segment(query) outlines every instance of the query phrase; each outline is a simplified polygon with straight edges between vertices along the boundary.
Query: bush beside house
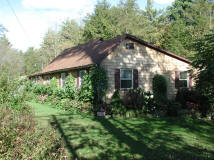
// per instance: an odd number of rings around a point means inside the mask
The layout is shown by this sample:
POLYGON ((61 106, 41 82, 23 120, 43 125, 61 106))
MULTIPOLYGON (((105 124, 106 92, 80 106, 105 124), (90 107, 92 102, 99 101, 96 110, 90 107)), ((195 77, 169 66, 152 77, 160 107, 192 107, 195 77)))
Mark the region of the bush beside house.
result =
POLYGON ((151 114, 157 116, 161 116, 168 115, 166 116, 191 115, 194 113, 200 113, 201 116, 205 116, 208 111, 207 102, 205 98, 195 91, 187 89, 179 89, 175 100, 168 100, 167 95, 167 83, 166 78, 162 75, 155 75, 152 83, 153 89, 153 93, 143 91, 141 88, 131 89, 127 91, 123 98, 121 97, 120 92, 116 90, 111 99, 110 104, 105 104, 105 97, 107 86, 107 76, 106 72, 102 67, 98 66, 94 66, 93 70, 84 76, 83 85, 78 89, 75 84, 75 78, 71 75, 67 76, 65 86, 62 88, 58 87, 56 78, 51 79, 50 83, 45 85, 40 83, 33 84, 32 82, 28 82, 26 86, 26 90, 30 90, 37 95, 37 100, 43 103, 50 103, 61 109, 66 110, 71 110, 74 108, 80 109, 83 112, 96 114, 97 111, 104 110, 108 114, 115 116, 127 116, 125 117, 141 116, 147 114, 151 114), (186 112, 184 111, 186 108, 186 112))
MULTIPOLYGON (((35 85, 31 82, 28 82, 24 88, 25 80, 26 79, 22 78, 8 81, 7 77, 0 77, 0 159, 65 159, 66 155, 62 141, 59 135, 51 127, 47 127, 44 129, 38 126, 31 111, 30 106, 26 105, 26 100, 32 100, 33 94, 28 91, 35 85)), ((48 89, 42 86, 38 85, 35 91, 40 94, 47 93, 48 89)))

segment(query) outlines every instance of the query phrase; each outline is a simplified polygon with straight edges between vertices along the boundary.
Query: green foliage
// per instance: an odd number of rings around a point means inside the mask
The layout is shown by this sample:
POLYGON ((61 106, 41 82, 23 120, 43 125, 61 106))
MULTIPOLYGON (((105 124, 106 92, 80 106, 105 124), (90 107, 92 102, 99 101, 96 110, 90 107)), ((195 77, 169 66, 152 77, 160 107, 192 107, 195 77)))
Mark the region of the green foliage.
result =
POLYGON ((117 115, 117 114, 124 115, 126 111, 126 108, 125 108, 123 100, 121 98, 120 94, 118 90, 116 90, 113 95, 111 99, 110 106, 112 113, 112 114, 117 115))
POLYGON ((108 84, 107 71, 103 68, 99 66, 96 66, 92 68, 93 71, 91 73, 91 78, 94 94, 94 100, 92 101, 96 102, 101 103, 102 100, 103 102, 106 95, 106 91, 108 87, 108 84))
POLYGON ((110 16, 112 15, 110 8, 110 5, 108 4, 106 0, 102 0, 104 1, 98 2, 98 3, 95 7, 94 13, 93 13, 87 17, 86 17, 84 21, 85 23, 84 31, 83 32, 83 36, 86 42, 90 40, 95 39, 99 37, 101 37, 105 39, 109 39, 115 36, 115 29, 116 29, 114 24, 116 23, 114 17, 110 16))
POLYGON ((129 90, 127 94, 124 99, 125 105, 129 110, 137 110, 141 111, 145 113, 153 113, 158 109, 154 101, 152 94, 150 92, 146 92, 140 88, 136 88, 138 89, 133 89, 129 90))
POLYGON ((214 35, 213 33, 208 35, 201 39, 198 39, 194 45, 196 51, 196 55, 192 64, 197 70, 199 73, 195 75, 196 83, 196 87, 200 92, 200 93, 208 98, 210 105, 210 106, 214 106, 214 63, 214 35))
POLYGON ((32 92, 35 82, 32 80, 27 80, 24 84, 24 90, 27 92, 32 92))
POLYGON ((107 74, 106 70, 101 67, 97 65, 93 67, 91 72, 90 73, 85 75, 84 78, 83 83, 80 89, 79 95, 79 99, 84 102, 90 102, 94 104, 101 104, 105 97, 107 88, 108 81, 107 80, 107 74))
POLYGON ((135 109, 143 109, 141 108, 145 105, 144 92, 141 88, 136 88, 138 89, 133 89, 129 90, 127 94, 125 100, 126 98, 125 102, 126 100, 126 105, 128 108, 135 109))
POLYGON ((182 106, 182 108, 188 109, 191 110, 199 111, 201 115, 201 117, 206 117, 208 112, 210 108, 210 103, 209 105, 208 97, 205 96, 200 93, 199 90, 193 90, 185 89, 186 88, 178 90, 178 91, 176 95, 176 101, 183 105, 182 106))
POLYGON ((9 81, 8 81, 7 77, 0 77, 0 105, 3 104, 7 104, 7 106, 14 109, 19 110, 24 109, 22 108, 25 100, 26 93, 24 89, 23 82, 23 80, 21 79, 16 79, 9 81))
POLYGON ((166 79, 163 75, 159 75, 157 74, 153 77, 152 84, 152 88, 154 96, 155 101, 160 104, 164 104, 167 100, 167 83, 166 79))
POLYGON ((192 59, 194 57, 195 51, 193 46, 192 48, 192 45, 196 39, 197 39, 208 33, 210 29, 214 29, 212 23, 214 19, 212 15, 213 13, 213 7, 214 7, 213 3, 210 3, 204 0, 199 0, 195 1, 191 0, 175 0, 172 4, 172 6, 168 7, 167 13, 168 15, 169 24, 165 25, 164 33, 162 34, 161 43, 161 47, 176 53, 181 56, 192 59))
MULTIPOLYGON (((213 141, 214 137, 213 130, 213 121, 201 119, 195 119, 184 117, 165 117, 155 118, 149 117, 126 118, 102 118, 91 116, 77 112, 59 112, 59 110, 55 109, 48 105, 42 105, 34 103, 31 103, 40 121, 46 122, 46 123, 50 121, 51 114, 56 116, 52 124, 59 132, 60 130, 68 145, 68 149, 73 148, 81 148, 81 150, 75 150, 70 152, 72 157, 68 157, 67 159, 74 159, 78 157, 77 159, 113 159, 126 160, 128 159, 147 160, 210 160, 214 159, 214 154, 213 141)), ((131 117, 136 115, 134 111, 128 111, 127 116, 131 117)))
POLYGON ((46 95, 50 93, 52 93, 52 91, 49 85, 45 85, 41 83, 38 83, 34 84, 33 88, 33 92, 38 95, 46 95))
POLYGON ((40 71, 42 66, 41 67, 42 63, 41 60, 41 56, 38 49, 31 48, 27 48, 29 49, 24 53, 23 57, 24 61, 24 71, 26 75, 29 75, 36 72, 40 71))
POLYGON ((57 90, 59 87, 58 83, 58 79, 55 77, 54 77, 50 80, 50 84, 49 84, 51 89, 53 90, 57 90))
POLYGON ((191 32, 192 28, 190 28, 186 27, 186 25, 182 20, 178 20, 174 22, 173 22, 167 26, 166 26, 164 34, 163 33, 161 41, 162 45, 160 46, 179 55, 188 58, 192 58, 194 53, 193 52, 191 48, 191 43, 193 43, 191 32))
POLYGON ((9 109, 1 105, 0 110, 0 123, 1 121, 0 130, 0 144, 1 142, 0 149, 1 153, 0 155, 0 159, 28 159, 29 157, 32 159, 61 159, 66 156, 63 144, 59 136, 56 131, 55 131, 49 127, 43 128, 45 129, 40 129, 36 122, 33 118, 31 112, 26 112, 30 110, 28 105, 26 109, 19 112, 9 109))
POLYGON ((97 4, 93 13, 85 18, 85 24, 83 32, 83 38, 87 41, 100 37, 103 37, 104 39, 108 39, 124 34, 131 34, 142 38, 147 41, 154 43, 159 44, 158 41, 160 37, 160 31, 165 23, 163 19, 164 16, 161 15, 162 11, 153 9, 151 5, 149 10, 145 11, 141 10, 137 4, 136 0, 130 0, 122 1, 116 6, 112 7, 108 4, 106 0, 103 0, 97 4))
POLYGON ((79 44, 82 40, 82 27, 74 20, 72 20, 68 19, 64 21, 61 26, 61 30, 59 32, 61 41, 60 44, 61 42, 61 47, 66 48, 73 46, 75 46, 79 44))
POLYGON ((23 75, 23 68, 24 70, 23 62, 23 58, 21 52, 19 52, 16 50, 12 48, 12 46, 8 40, 5 36, 1 37, 0 38, 0 73, 0 77, 4 75, 5 76, 7 76, 7 79, 10 80, 14 79, 21 75, 23 75), (14 65, 15 63, 15 67, 14 65))
POLYGON ((65 92, 68 98, 74 99, 78 98, 76 97, 77 95, 77 90, 75 82, 75 80, 74 76, 70 74, 70 75, 66 77, 65 90, 65 92))
POLYGON ((90 74, 86 74, 83 78, 83 83, 79 91, 79 100, 85 102, 93 102, 94 96, 95 95, 94 92, 93 88, 92 75, 90 74))

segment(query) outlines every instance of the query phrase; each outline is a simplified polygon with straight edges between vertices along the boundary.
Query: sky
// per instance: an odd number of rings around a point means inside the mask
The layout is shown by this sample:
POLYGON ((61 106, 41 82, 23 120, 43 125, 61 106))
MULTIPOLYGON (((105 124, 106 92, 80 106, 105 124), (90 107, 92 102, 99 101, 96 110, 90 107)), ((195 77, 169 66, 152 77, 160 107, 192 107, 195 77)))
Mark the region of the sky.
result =
MULTIPOLYGON (((19 50, 26 51, 28 47, 32 47, 39 48, 42 42, 43 37, 49 28, 57 30, 62 22, 68 18, 76 20, 81 23, 81 20, 88 14, 92 13, 97 0, 0 0, 0 23, 7 29, 6 36, 9 40, 14 48, 19 50)), ((158 9, 163 9, 170 5, 174 0, 154 0, 154 7, 158 9)), ((137 0, 138 5, 142 9, 144 9, 146 5, 147 0, 137 0)), ((107 0, 112 6, 118 4, 120 0, 107 0)))

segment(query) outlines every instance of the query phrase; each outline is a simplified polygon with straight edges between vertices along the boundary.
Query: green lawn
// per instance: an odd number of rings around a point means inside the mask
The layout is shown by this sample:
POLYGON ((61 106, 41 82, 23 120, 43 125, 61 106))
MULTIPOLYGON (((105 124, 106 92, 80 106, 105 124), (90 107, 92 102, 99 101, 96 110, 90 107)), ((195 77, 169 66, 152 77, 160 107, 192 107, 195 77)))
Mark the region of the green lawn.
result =
POLYGON ((38 104, 33 102, 28 103, 34 108, 36 118, 44 125, 49 123, 59 131, 64 141, 72 159, 127 159, 164 160, 185 160, 214 159, 214 123, 210 121, 198 120, 194 120, 186 118, 119 118, 115 119, 109 118, 97 118, 78 112, 66 112, 55 109, 47 105, 38 104))

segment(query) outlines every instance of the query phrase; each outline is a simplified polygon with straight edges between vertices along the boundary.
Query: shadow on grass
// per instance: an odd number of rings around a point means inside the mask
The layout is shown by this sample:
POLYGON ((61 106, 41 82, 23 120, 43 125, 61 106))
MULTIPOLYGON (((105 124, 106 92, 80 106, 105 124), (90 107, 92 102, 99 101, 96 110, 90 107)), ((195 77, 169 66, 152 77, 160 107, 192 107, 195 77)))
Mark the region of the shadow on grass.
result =
POLYGON ((157 159, 176 160, 209 160, 214 159, 214 141, 213 137, 214 125, 205 121, 198 120, 171 118, 146 118, 116 119, 95 118, 90 116, 84 117, 84 115, 77 115, 73 114, 57 115, 53 115, 51 124, 58 130, 65 142, 72 159, 140 159, 153 160, 157 159))

